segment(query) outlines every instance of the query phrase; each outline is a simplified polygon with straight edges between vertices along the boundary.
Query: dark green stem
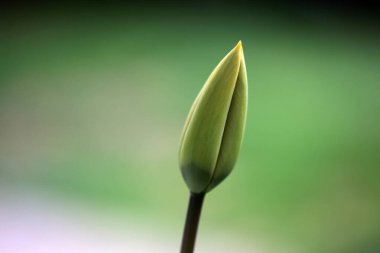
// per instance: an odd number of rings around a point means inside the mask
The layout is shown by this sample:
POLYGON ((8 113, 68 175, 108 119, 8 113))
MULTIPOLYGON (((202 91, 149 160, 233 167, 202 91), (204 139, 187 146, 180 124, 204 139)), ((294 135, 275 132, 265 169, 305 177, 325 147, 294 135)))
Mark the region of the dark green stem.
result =
POLYGON ((197 232, 203 202, 205 195, 205 193, 190 193, 189 205, 188 208, 185 225, 183 235, 181 249, 180 253, 193 253, 194 249, 197 232))

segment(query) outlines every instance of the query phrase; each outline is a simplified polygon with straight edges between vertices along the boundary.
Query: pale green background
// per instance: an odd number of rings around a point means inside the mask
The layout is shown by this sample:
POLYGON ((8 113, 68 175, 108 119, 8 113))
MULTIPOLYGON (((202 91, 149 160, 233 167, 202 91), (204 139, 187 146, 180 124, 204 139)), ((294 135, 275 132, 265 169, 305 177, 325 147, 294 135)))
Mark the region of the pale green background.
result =
MULTIPOLYGON (((358 23, 343 17, 312 15, 295 19, 268 13, 222 13, 218 15, 151 12, 145 15, 95 12, 72 13, 68 10, 62 12, 11 14, 4 18, 0 28, 0 181, 3 210, 13 213, 14 198, 22 206, 38 205, 37 210, 24 212, 12 218, 33 217, 42 210, 49 212, 44 206, 58 205, 72 216, 76 216, 76 209, 66 202, 80 203, 82 215, 95 210, 99 216, 119 220, 133 220, 138 230, 149 231, 155 239, 162 235, 175 253, 180 240, 188 193, 177 166, 178 141, 184 121, 193 100, 211 71, 223 56, 241 39, 243 43, 249 80, 249 102, 247 128, 239 160, 230 177, 207 196, 200 228, 199 251, 208 252, 221 252, 235 241, 236 252, 291 253, 374 253, 379 251, 380 221, 379 181, 380 143, 379 111, 380 105, 380 39, 378 29, 368 23, 358 23), (45 199, 44 204, 33 204, 36 198, 45 199), (209 249, 217 243, 220 251, 209 249), (222 239, 215 238, 219 233, 223 235, 222 239), (122 216, 115 218, 115 211, 122 216)), ((130 252, 142 252, 149 240, 140 239, 145 242, 130 252)), ((10 226, 0 229, 0 233, 8 234, 14 223, 8 219, 10 226)), ((2 240, 0 246, 11 248, 11 242, 2 240)), ((128 236, 119 231, 112 232, 127 240, 128 236)), ((38 224, 47 222, 43 215, 38 224)), ((97 224, 95 218, 88 223, 97 224)), ((37 239, 33 243, 45 243, 37 239)))

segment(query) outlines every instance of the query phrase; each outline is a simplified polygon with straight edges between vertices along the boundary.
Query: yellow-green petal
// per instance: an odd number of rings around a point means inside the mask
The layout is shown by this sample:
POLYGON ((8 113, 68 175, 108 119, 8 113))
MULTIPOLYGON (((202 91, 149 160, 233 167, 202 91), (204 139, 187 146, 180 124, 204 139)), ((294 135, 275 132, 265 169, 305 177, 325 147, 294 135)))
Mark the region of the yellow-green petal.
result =
POLYGON ((207 189, 209 191, 216 186, 227 177, 232 170, 236 162, 243 137, 247 112, 248 90, 246 70, 244 58, 243 54, 242 54, 240 67, 238 77, 236 83, 234 92, 225 126, 223 137, 218 157, 216 166, 214 170, 213 176, 207 189))
POLYGON ((227 54, 214 70, 201 90, 193 104, 185 124, 181 139, 179 155, 179 160, 182 174, 190 190, 196 193, 203 192, 211 189, 218 183, 226 177, 231 170, 236 160, 242 137, 245 119, 247 95, 247 84, 244 61, 241 43, 239 42, 237 46, 227 54))

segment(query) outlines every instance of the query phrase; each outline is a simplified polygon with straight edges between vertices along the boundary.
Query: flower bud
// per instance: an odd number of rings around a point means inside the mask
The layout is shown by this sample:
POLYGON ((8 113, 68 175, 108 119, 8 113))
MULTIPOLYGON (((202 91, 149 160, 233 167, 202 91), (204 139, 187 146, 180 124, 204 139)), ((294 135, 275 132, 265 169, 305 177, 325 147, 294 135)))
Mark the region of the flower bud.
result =
POLYGON ((241 41, 222 60, 213 71, 196 98, 189 112, 182 134, 179 151, 179 163, 183 177, 190 191, 194 193, 208 192, 216 186, 227 177, 232 170, 238 155, 243 136, 246 118, 248 89, 245 63, 241 41))

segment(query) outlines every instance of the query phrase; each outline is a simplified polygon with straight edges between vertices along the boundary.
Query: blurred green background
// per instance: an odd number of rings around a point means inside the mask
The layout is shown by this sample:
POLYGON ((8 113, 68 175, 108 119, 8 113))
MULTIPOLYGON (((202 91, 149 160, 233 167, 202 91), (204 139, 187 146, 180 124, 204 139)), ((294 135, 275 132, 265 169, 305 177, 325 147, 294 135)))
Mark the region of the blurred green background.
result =
MULTIPOLYGON (((232 252, 227 248, 235 241, 234 252, 291 253, 374 253, 380 251, 380 173, 379 169, 380 159, 380 33, 378 20, 354 9, 349 12, 336 8, 328 11, 324 6, 299 6, 293 3, 286 8, 250 5, 245 2, 220 5, 212 3, 178 6, 153 4, 139 5, 113 5, 77 8, 54 6, 48 8, 12 7, 1 17, 0 34, 0 170, 1 210, 28 209, 35 199, 44 199, 41 209, 23 212, 12 219, 34 217, 40 210, 57 215, 50 207, 57 205, 64 210, 77 210, 69 202, 81 207, 83 214, 96 211, 98 217, 112 217, 116 220, 134 220, 137 227, 142 227, 167 239, 173 252, 178 251, 187 204, 188 192, 177 165, 178 143, 183 124, 193 100, 208 76, 219 61, 240 39, 243 43, 249 82, 249 107, 246 133, 238 163, 229 178, 207 196, 202 216, 197 252, 232 252)), ((17 251, 18 235, 26 228, 21 226, 14 234, 14 241, 0 240, 1 252, 42 252, 32 248, 17 251)), ((0 228, 0 236, 10 233, 13 222, 10 218, 6 227, 0 228)), ((145 252, 142 247, 131 250, 125 245, 126 252, 145 252)), ((38 226, 48 222, 41 218, 38 226)), ((81 252, 94 252, 90 247, 81 252)), ((44 242, 34 239, 34 245, 44 242)), ((66 211, 75 216, 76 211, 66 211)), ((149 252, 160 252, 157 248, 149 252)))

